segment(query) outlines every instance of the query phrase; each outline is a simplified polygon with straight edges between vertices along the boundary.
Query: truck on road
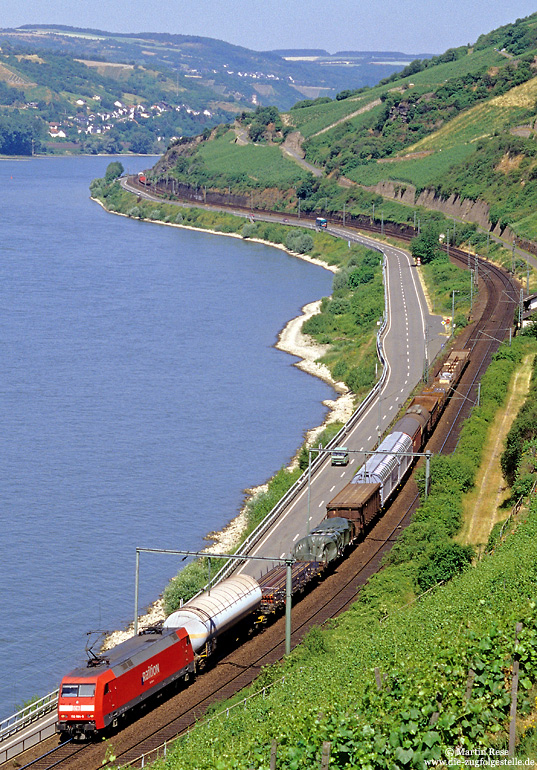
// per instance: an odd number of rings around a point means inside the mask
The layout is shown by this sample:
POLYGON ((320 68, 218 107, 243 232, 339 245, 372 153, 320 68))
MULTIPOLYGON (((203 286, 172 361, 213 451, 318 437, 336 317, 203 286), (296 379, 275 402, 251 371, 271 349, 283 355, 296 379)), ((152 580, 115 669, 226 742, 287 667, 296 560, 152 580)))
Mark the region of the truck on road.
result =
POLYGON ((348 449, 345 447, 338 447, 331 452, 331 466, 344 466, 348 465, 349 459, 348 449))

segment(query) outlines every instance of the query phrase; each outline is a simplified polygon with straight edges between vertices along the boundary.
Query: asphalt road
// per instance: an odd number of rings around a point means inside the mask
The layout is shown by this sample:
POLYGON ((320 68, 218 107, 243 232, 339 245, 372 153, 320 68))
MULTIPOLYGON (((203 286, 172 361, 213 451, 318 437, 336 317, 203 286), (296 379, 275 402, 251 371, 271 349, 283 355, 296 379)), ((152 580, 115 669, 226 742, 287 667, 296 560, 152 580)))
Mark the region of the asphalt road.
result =
MULTIPOLYGON (((310 482, 286 508, 270 530, 249 553, 250 556, 285 558, 291 551, 294 543, 325 517, 327 504, 351 479, 365 459, 364 452, 370 451, 377 443, 379 436, 385 433, 396 417, 400 408, 423 375, 426 351, 428 361, 433 361, 446 339, 440 317, 429 315, 422 287, 410 257, 405 251, 356 234, 341 227, 330 227, 329 233, 381 250, 386 255, 387 323, 383 339, 383 346, 387 364, 387 377, 378 398, 372 403, 361 419, 347 434, 344 444, 351 450, 349 463, 347 467, 332 466, 328 456, 312 477, 310 482)), ((248 561, 236 571, 257 577, 275 565, 270 562, 248 561)))
MULTIPOLYGON (((327 504, 351 479, 365 459, 364 452, 371 451, 395 419, 400 408, 423 376, 425 361, 432 362, 446 340, 441 317, 430 315, 417 271, 408 252, 355 232, 342 226, 328 226, 328 232, 351 242, 359 243, 384 253, 386 257, 387 324, 383 337, 383 346, 388 374, 379 395, 345 437, 345 445, 350 451, 350 461, 347 467, 332 467, 328 456, 311 477, 311 482, 289 504, 271 528, 249 552, 249 556, 260 556, 283 560, 292 550, 294 543, 325 517, 327 504)), ((247 561, 237 570, 237 574, 248 574, 256 578, 276 564, 271 562, 247 561)), ((255 210, 255 219, 297 225, 313 229, 315 225, 311 221, 294 219, 290 222, 284 215, 266 214, 255 210)), ((122 187, 150 200, 161 200, 149 192, 130 185, 127 180, 121 179, 122 187)), ((247 218, 246 212, 225 208, 228 212, 247 218)), ((189 207, 196 204, 192 202, 174 202, 178 207, 189 207)), ((223 210, 217 206, 197 204, 202 207, 217 211, 223 210)))

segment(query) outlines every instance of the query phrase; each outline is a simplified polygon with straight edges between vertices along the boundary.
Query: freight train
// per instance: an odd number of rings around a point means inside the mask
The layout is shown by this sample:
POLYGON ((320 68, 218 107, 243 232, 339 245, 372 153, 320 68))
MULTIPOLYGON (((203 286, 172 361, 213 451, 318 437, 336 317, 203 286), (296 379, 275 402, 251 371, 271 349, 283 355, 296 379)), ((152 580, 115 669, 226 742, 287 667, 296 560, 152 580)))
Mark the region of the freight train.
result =
MULTIPOLYGON (((167 618, 162 626, 142 633, 99 655, 93 655, 86 666, 71 671, 61 682, 58 701, 58 718, 56 729, 62 739, 98 735, 132 713, 135 708, 175 683, 187 683, 204 665, 220 637, 243 621, 259 623, 283 607, 286 593, 286 566, 277 566, 257 580, 245 575, 231 577, 190 601, 167 618)), ((457 385, 468 362, 469 352, 453 351, 430 386, 425 388, 414 398, 403 416, 351 480, 327 505, 327 517, 293 547, 292 595, 296 596, 313 585, 326 569, 340 559, 351 545, 361 538, 391 502, 412 465, 412 454, 422 449, 435 427, 448 399, 457 385)))

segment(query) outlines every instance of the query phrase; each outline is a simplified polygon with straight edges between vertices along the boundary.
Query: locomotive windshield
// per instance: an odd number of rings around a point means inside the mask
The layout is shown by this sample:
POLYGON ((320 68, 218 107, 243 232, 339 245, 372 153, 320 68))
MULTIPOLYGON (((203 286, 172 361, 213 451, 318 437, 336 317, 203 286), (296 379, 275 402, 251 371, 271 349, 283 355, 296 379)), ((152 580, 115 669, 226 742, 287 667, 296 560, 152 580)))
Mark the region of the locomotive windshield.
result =
POLYGON ((61 697, 93 697, 95 694, 95 683, 87 684, 74 684, 71 683, 67 684, 62 684, 61 697))

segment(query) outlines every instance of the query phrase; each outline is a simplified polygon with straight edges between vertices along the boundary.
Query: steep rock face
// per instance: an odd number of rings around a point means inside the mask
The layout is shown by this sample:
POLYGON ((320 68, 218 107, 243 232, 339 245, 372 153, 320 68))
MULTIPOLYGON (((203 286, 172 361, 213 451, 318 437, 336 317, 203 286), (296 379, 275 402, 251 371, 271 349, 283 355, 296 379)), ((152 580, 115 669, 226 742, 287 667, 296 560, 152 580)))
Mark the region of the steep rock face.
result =
POLYGON ((371 187, 365 187, 365 189, 383 196, 411 206, 416 205, 416 188, 411 184, 387 180, 382 181, 371 187))
POLYGON ((464 199, 459 196, 453 195, 448 198, 441 197, 432 189, 424 190, 416 197, 416 188, 410 184, 398 183, 391 181, 383 181, 368 189, 378 194, 411 206, 417 205, 426 208, 439 211, 446 215, 467 221, 475 222, 480 226, 486 229, 490 229, 489 213, 490 209, 489 205, 481 200, 473 201, 469 199, 464 199))
POLYGON ((490 229, 490 223, 489 216, 490 208, 488 204, 480 200, 474 201, 453 195, 446 199, 438 196, 434 190, 425 190, 417 197, 416 204, 432 209, 437 210, 448 216, 456 217, 465 221, 475 222, 480 226, 486 229, 490 229))
MULTIPOLYGON (((455 195, 445 198, 438 195, 434 189, 425 189, 416 197, 416 187, 407 183, 399 183, 387 180, 365 188, 382 196, 412 206, 421 206, 428 209, 439 211, 447 216, 474 223, 511 244, 516 235, 508 226, 503 229, 497 224, 493 229, 490 220, 490 205, 481 200, 474 201, 455 195)), ((537 246, 530 241, 523 241, 519 238, 518 243, 532 253, 537 253, 537 246)))

